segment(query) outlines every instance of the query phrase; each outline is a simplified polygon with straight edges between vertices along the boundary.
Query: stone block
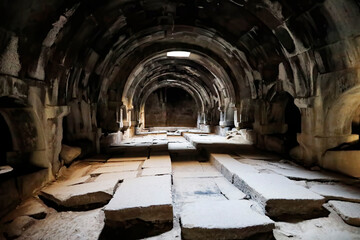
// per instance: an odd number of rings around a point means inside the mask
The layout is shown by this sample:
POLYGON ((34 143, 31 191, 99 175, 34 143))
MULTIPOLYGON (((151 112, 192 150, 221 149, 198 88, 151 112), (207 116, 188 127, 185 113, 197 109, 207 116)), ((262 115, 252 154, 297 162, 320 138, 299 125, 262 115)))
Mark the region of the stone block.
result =
POLYGON ((266 216, 253 210, 251 201, 241 200, 224 201, 199 201, 192 203, 188 203, 183 206, 183 210, 180 214, 182 235, 183 239, 199 240, 214 239, 244 239, 260 233, 267 233, 271 235, 274 227, 274 222, 266 216))

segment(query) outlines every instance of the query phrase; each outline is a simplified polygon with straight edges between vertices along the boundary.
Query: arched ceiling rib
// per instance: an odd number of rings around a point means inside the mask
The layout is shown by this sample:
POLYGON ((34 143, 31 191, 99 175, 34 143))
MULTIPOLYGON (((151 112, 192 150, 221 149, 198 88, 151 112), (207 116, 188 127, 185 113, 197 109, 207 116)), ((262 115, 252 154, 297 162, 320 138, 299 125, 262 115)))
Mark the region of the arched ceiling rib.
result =
POLYGON ((171 87, 180 88, 184 90, 190 94, 192 96, 196 103, 198 111, 203 112, 204 112, 205 107, 204 100, 204 96, 201 95, 198 90, 191 85, 187 83, 180 81, 170 79, 168 80, 164 80, 159 82, 155 84, 149 84, 149 85, 146 91, 141 91, 139 94, 139 103, 140 101, 139 107, 140 111, 144 109, 146 102, 146 101, 150 95, 152 93, 158 89, 162 88, 171 87))
POLYGON ((164 74, 172 74, 172 78, 176 77, 179 75, 185 75, 183 79, 190 78, 194 80, 189 83, 199 88, 204 88, 201 86, 205 86, 211 90, 207 91, 215 95, 219 92, 221 96, 217 96, 220 105, 222 105, 226 102, 234 102, 236 98, 234 89, 225 71, 220 68, 216 69, 216 63, 196 53, 192 53, 189 58, 178 59, 174 58, 166 58, 166 52, 157 57, 153 57, 144 61, 135 68, 127 82, 123 91, 123 102, 133 106, 133 97, 143 88, 145 88, 146 82, 150 80, 150 79, 155 80, 159 77, 164 77, 164 74), (218 87, 217 91, 213 89, 218 87))
POLYGON ((360 26, 354 19, 358 18, 359 2, 354 0, 310 0, 304 1, 282 0, 271 1, 267 0, 185 0, 173 1, 151 0, 138 1, 132 0, 79 1, 67 0, 17 0, 15 1, 1 1, 0 6, 0 32, 1 38, 0 49, 4 51, 12 38, 17 37, 21 68, 17 76, 23 79, 28 78, 43 81, 51 88, 51 104, 58 105, 65 104, 75 98, 83 98, 90 102, 105 101, 120 102, 124 86, 132 71, 145 59, 151 57, 154 52, 163 52, 169 49, 186 49, 203 54, 218 63, 227 74, 233 86, 237 105, 242 99, 257 98, 262 90, 256 85, 263 85, 265 90, 279 80, 298 98, 314 96, 317 74, 357 67, 357 53, 353 39, 360 31, 360 26))
POLYGON ((162 83, 164 84, 168 82, 170 86, 172 82, 176 82, 178 84, 184 84, 187 88, 192 89, 195 94, 201 97, 202 106, 202 110, 204 111, 215 106, 216 100, 212 96, 211 92, 208 88, 187 75, 181 75, 177 74, 175 75, 170 72, 166 72, 166 74, 160 74, 160 75, 148 80, 142 87, 138 88, 138 92, 134 95, 133 102, 134 107, 137 108, 141 105, 142 101, 142 93, 147 91, 151 86, 162 83))

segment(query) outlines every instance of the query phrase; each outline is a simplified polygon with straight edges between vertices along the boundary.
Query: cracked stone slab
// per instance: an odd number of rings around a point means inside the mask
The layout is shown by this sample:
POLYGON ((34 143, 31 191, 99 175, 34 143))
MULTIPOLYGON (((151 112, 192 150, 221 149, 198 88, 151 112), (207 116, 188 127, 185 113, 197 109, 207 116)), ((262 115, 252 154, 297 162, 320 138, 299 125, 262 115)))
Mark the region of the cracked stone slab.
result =
POLYGON ((226 198, 221 192, 221 191, 212 178, 174 178, 174 183, 175 195, 177 202, 192 202, 200 200, 226 200, 226 198))
POLYGON ((196 150, 196 148, 188 142, 169 142, 168 147, 170 152, 171 151, 183 151, 196 150))
POLYGON ((240 200, 245 198, 246 196, 246 194, 241 191, 233 185, 226 179, 222 177, 223 178, 214 178, 215 183, 219 188, 221 192, 227 199, 232 200, 240 200))
POLYGON ((211 154, 212 161, 221 171, 227 178, 232 180, 235 186, 260 204, 268 215, 277 218, 299 215, 305 216, 316 215, 321 215, 325 214, 324 210, 322 206, 326 199, 304 187, 297 184, 285 177, 280 175, 269 173, 262 173, 249 165, 241 163, 225 154, 211 154))
POLYGON ((61 207, 73 209, 84 208, 91 208, 92 206, 96 206, 105 205, 112 197, 115 188, 118 183, 118 179, 110 179, 112 180, 97 182, 91 182, 87 183, 68 186, 60 184, 53 184, 41 190, 40 195, 47 200, 61 207))
POLYGON ((296 223, 276 222, 276 228, 273 232, 275 239, 280 240, 314 240, 312 239, 321 240, 360 240, 360 228, 351 226, 345 223, 338 217, 333 216, 331 213, 330 216, 325 218, 320 218, 309 220, 304 221, 296 223))
POLYGON ((351 225, 358 226, 360 226, 360 204, 358 203, 349 202, 341 201, 335 201, 333 200, 328 202, 328 205, 347 223, 351 225))
POLYGON ((356 187, 340 184, 322 184, 318 183, 320 184, 312 184, 309 189, 314 192, 323 196, 327 199, 330 200, 342 200, 356 202, 360 202, 360 189, 356 187))
POLYGON ((140 165, 143 162, 139 161, 135 161, 133 162, 122 162, 110 163, 106 163, 102 165, 98 168, 92 171, 91 174, 92 175, 106 173, 122 172, 131 171, 136 171, 138 170, 140 165))
POLYGON ((339 175, 329 172, 311 171, 306 169, 293 163, 286 161, 278 162, 280 161, 268 161, 248 159, 242 159, 234 158, 244 164, 250 165, 260 171, 264 171, 269 170, 272 172, 282 175, 294 180, 299 180, 322 181, 341 181, 347 179, 339 175))
POLYGON ((1 221, 2 222, 8 222, 13 220, 18 217, 23 216, 28 216, 33 218, 40 219, 45 218, 48 212, 48 209, 40 199, 33 197, 31 197, 22 203, 14 210, 4 217, 1 221))
POLYGON ((150 158, 146 160, 145 161, 142 167, 143 168, 170 168, 171 170, 171 160, 169 155, 153 155, 155 156, 150 156, 150 158))
POLYGON ((280 217, 283 215, 309 215, 323 212, 322 204, 326 201, 323 197, 306 189, 306 188, 296 184, 290 180, 282 176, 274 174, 252 174, 246 175, 235 175, 234 184, 236 186, 244 192, 248 194, 262 205, 263 205, 266 212, 269 216, 280 217))
POLYGON ((89 211, 81 212, 55 212, 50 215, 45 219, 39 220, 24 232, 19 239, 58 239, 77 240, 82 239, 95 240, 99 239, 99 237, 104 226, 104 215, 103 211, 99 209, 89 211))
POLYGON ((140 219, 147 222, 166 221, 172 221, 173 217, 171 183, 171 179, 170 175, 166 175, 162 176, 143 177, 131 179, 126 179, 120 185, 111 201, 105 206, 104 210, 106 218, 106 225, 116 226, 116 224, 130 220, 140 219))
POLYGON ((130 178, 136 178, 138 173, 137 171, 130 171, 126 172, 110 173, 105 173, 101 174, 95 178, 94 182, 104 182, 113 180, 118 181, 119 181, 130 178))
POLYGON ((172 174, 172 172, 171 168, 146 168, 142 170, 141 175, 142 176, 150 176, 167 175, 172 174))
POLYGON ((268 217, 252 209, 250 201, 242 200, 229 200, 225 201, 200 201, 184 204, 183 209, 180 214, 181 222, 182 226, 181 227, 183 239, 201 240, 210 239, 244 239, 260 233, 267 233, 272 234, 272 230, 274 227, 274 222, 268 217))
POLYGON ((148 158, 144 156, 142 157, 123 157, 111 158, 107 160, 108 163, 115 162, 121 162, 136 161, 144 161, 148 158))
POLYGON ((201 163, 197 161, 183 161, 179 162, 174 162, 172 163, 173 169, 173 176, 176 178, 198 178, 223 177, 221 173, 209 163, 201 163))
POLYGON ((210 178, 223 177, 223 176, 220 172, 216 171, 212 171, 210 172, 174 172, 173 174, 174 178, 210 178))
POLYGON ((34 218, 27 216, 20 216, 16 218, 12 221, 12 222, 6 225, 5 226, 4 233, 8 239, 12 239, 17 238, 22 235, 23 232, 28 228, 35 223, 36 220, 34 218))
POLYGON ((73 178, 67 179, 63 181, 58 181, 57 184, 60 184, 68 186, 79 184, 85 183, 87 181, 92 177, 90 175, 86 175, 88 176, 73 178))
POLYGON ((216 169, 218 169, 226 179, 228 179, 232 184, 234 181, 234 177, 235 173, 241 173, 239 172, 250 173, 258 173, 258 171, 254 168, 248 165, 240 163, 229 155, 227 154, 211 154, 210 157, 210 161, 216 169))

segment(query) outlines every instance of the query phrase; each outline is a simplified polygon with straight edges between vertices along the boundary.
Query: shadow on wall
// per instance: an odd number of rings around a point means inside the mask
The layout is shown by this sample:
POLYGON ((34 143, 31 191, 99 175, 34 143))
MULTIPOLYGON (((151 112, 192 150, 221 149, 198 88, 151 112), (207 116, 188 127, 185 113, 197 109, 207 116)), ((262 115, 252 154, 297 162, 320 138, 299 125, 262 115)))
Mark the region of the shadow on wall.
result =
POLYGON ((0 114, 0 158, 0 166, 8 165, 7 158, 7 153, 13 151, 12 137, 8 126, 3 116, 0 114))

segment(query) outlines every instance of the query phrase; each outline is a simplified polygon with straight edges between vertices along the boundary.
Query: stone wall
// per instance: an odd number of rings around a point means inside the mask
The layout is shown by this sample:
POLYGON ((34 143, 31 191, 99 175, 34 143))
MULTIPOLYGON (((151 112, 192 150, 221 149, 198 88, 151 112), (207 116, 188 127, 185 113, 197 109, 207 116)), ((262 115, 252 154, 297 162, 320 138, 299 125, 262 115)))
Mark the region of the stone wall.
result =
POLYGON ((197 121, 198 109, 195 102, 189 94, 185 91, 180 89, 172 88, 166 89, 159 89, 151 94, 148 98, 145 107, 145 128, 152 127, 171 126, 186 127, 196 127, 197 121))

